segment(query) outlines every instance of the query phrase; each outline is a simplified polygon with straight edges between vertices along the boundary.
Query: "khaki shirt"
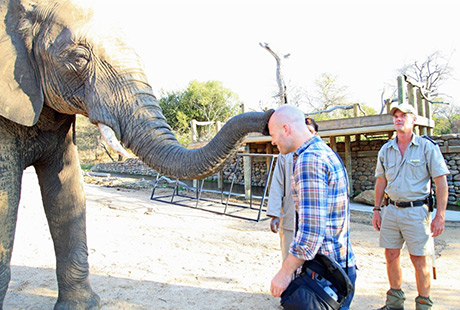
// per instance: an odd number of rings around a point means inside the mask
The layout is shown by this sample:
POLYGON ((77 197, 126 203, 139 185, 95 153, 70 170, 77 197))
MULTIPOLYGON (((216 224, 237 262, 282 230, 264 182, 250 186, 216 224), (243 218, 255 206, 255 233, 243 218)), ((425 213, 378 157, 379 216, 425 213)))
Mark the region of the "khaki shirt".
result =
POLYGON ((392 139, 382 146, 378 154, 375 177, 381 177, 386 179, 387 183, 385 191, 392 200, 404 202, 420 200, 425 199, 430 193, 430 177, 435 178, 449 173, 446 163, 438 146, 428 139, 413 134, 412 139, 402 157, 397 144, 396 139, 392 139))
POLYGON ((268 205, 266 215, 271 216, 280 217, 280 228, 286 230, 295 231, 295 211, 294 200, 292 194, 292 184, 291 180, 293 171, 293 153, 281 154, 278 157, 273 176, 269 193, 268 205))

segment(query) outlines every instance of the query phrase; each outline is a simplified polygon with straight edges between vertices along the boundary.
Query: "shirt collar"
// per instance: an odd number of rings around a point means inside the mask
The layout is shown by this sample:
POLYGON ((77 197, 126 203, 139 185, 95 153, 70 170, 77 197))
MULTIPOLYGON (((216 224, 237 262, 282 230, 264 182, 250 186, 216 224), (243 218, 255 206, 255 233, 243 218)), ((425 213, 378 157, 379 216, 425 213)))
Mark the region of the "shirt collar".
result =
MULTIPOLYGON (((418 136, 414 133, 413 132, 411 140, 409 144, 409 146, 413 144, 414 145, 418 146, 419 145, 418 136)), ((399 149, 397 145, 397 137, 391 141, 391 146, 394 148, 398 150, 399 149)))
POLYGON ((298 156, 302 153, 311 145, 315 143, 319 140, 322 140, 317 136, 319 135, 316 135, 311 138, 305 141, 294 153, 294 155, 298 156))

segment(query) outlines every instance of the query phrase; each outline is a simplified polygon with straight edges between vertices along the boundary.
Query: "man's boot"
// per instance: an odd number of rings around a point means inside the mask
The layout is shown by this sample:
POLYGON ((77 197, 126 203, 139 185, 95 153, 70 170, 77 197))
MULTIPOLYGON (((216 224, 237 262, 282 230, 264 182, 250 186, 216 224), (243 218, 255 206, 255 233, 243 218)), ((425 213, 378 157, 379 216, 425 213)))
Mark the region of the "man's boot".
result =
POLYGON ((385 306, 382 307, 376 310, 404 310, 404 306, 405 296, 404 292, 400 289, 396 290, 397 289, 389 289, 391 290, 387 291, 387 296, 385 306))
POLYGON ((433 302, 429 297, 425 297, 419 296, 415 298, 416 306, 416 310, 428 310, 432 309, 433 303, 433 302))

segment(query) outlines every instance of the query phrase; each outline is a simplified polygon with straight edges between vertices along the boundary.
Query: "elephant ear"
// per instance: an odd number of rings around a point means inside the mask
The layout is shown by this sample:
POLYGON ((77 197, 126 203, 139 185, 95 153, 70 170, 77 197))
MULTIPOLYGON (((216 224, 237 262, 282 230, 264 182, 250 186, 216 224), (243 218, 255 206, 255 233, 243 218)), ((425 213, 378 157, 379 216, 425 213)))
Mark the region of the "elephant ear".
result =
POLYGON ((33 68, 23 39, 18 30, 19 20, 19 15, 23 9, 15 0, 11 2, 0 0, 0 74, 0 115, 10 120, 25 126, 31 126, 36 124, 42 109, 44 101, 43 93, 33 68))

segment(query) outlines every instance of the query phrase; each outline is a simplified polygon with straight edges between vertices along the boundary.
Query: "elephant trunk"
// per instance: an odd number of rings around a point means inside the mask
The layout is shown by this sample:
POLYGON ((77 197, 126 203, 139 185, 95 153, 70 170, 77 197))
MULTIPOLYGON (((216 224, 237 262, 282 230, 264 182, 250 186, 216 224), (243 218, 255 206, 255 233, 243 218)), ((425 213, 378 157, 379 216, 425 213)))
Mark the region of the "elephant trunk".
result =
POLYGON ((121 141, 128 147, 144 162, 163 175, 181 179, 200 179, 216 173, 227 159, 237 152, 238 148, 248 133, 257 132, 268 135, 268 121, 273 111, 259 112, 249 112, 240 114, 230 119, 208 144, 198 149, 187 149, 180 144, 175 137, 161 112, 156 102, 149 105, 144 105, 132 113, 130 119, 124 125, 125 130, 121 129, 121 141))

